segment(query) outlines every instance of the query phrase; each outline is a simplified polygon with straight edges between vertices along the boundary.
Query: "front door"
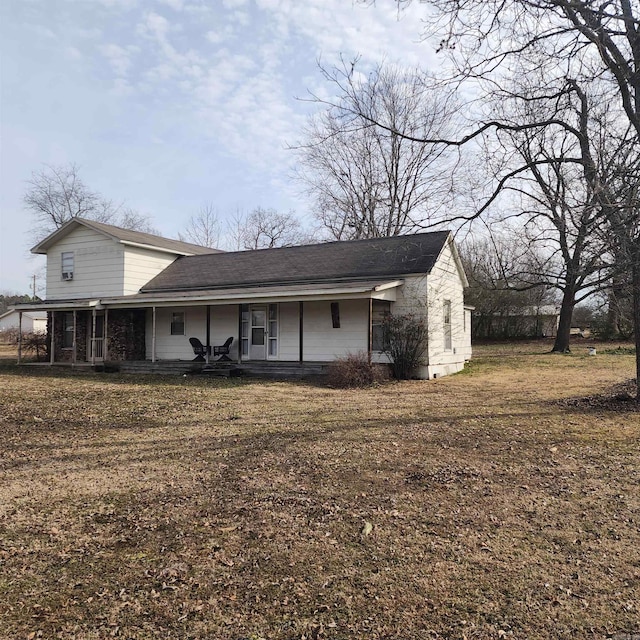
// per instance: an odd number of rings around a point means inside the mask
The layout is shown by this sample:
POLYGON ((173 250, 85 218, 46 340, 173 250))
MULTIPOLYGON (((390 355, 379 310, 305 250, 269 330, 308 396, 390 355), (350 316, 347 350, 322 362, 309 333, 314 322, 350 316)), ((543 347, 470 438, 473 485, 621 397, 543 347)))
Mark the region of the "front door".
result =
POLYGON ((262 360, 266 359, 267 353, 267 305, 252 305, 250 312, 250 321, 249 358, 252 360, 262 360))

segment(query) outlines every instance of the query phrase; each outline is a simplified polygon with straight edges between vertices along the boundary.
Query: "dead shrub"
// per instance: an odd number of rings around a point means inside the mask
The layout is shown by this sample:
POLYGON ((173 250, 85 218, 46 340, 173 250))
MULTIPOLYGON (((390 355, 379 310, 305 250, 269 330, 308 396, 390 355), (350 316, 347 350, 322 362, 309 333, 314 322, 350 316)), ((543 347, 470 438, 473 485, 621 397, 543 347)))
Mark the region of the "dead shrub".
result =
POLYGON ((372 363, 367 354, 363 352, 356 352, 335 360, 329 364, 328 369, 327 380, 330 386, 341 388, 351 388, 366 387, 378 383, 387 382, 390 378, 389 370, 387 365, 372 363))

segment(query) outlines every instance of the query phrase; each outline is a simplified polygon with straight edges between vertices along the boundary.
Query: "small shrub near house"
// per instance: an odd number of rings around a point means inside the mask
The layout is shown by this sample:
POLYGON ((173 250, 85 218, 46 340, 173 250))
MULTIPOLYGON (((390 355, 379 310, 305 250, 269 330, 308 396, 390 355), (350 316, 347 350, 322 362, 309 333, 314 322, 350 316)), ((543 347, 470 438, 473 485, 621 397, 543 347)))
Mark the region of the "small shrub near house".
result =
POLYGON ((382 383, 388 381, 390 377, 389 370, 386 365, 377 364, 370 361, 366 353, 362 352, 357 352, 338 359, 329 364, 328 369, 327 380, 330 386, 341 388, 352 388, 365 387, 377 383, 382 383))
POLYGON ((390 313, 385 316, 382 324, 383 344, 383 351, 391 358, 391 365, 395 379, 409 379, 414 374, 416 369, 420 364, 427 347, 427 328, 424 322, 412 314, 396 315, 390 313))
POLYGON ((22 351, 34 357, 36 361, 43 361, 47 359, 48 349, 48 341, 46 333, 38 332, 32 332, 28 333, 24 333, 22 337, 22 351))

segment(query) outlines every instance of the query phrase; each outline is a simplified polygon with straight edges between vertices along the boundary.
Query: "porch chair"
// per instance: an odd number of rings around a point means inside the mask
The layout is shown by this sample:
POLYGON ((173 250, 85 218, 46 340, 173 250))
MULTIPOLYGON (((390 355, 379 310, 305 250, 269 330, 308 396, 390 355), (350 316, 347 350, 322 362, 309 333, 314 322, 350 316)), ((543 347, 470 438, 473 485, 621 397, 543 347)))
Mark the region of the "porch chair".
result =
POLYGON ((233 341, 233 335, 227 339, 223 345, 213 347, 213 353, 214 357, 219 356, 217 361, 231 361, 231 358, 229 357, 230 347, 233 341))
POLYGON ((205 362, 205 357, 207 353, 207 348, 199 339, 195 337, 190 337, 189 341, 193 349, 193 351, 196 356, 193 361, 196 362, 205 362))

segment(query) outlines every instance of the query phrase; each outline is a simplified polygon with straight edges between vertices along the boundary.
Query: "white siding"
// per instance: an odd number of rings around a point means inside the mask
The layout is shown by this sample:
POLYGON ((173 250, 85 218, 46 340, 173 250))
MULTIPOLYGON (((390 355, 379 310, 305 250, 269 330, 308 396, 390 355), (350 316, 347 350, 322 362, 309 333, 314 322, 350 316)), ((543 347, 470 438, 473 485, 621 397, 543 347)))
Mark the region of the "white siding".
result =
POLYGON ((348 354, 360 351, 367 351, 368 345, 369 301, 365 299, 359 300, 339 300, 340 318, 340 328, 333 328, 332 321, 330 302, 304 302, 304 315, 303 352, 305 361, 330 361, 348 354))
MULTIPOLYGON (((294 302, 282 303, 279 306, 279 341, 278 360, 285 361, 299 361, 299 303, 294 302)), ((303 312, 306 312, 306 304, 303 312)))
POLYGON ((137 293, 140 288, 174 261, 177 256, 156 250, 126 246, 100 233, 83 226, 79 226, 71 231, 47 251, 47 269, 46 296, 47 300, 116 296, 137 293), (67 281, 62 280, 62 252, 73 252, 74 271, 73 280, 67 281))
MULTIPOLYGON (((469 357, 470 347, 465 329, 463 283, 451 247, 447 243, 427 280, 427 313, 429 325, 428 367, 428 377, 446 375, 461 370, 464 365, 465 357, 469 357), (451 349, 445 349, 445 332, 443 318, 444 303, 448 299, 451 303, 451 349)), ((427 375, 423 370, 423 375, 427 375)))
POLYGON ((173 262, 177 256, 153 250, 135 247, 125 246, 124 253, 124 277, 122 293, 124 295, 137 293, 139 289, 173 262))
POLYGON ((66 299, 119 295, 123 294, 124 255, 123 246, 101 234, 83 226, 78 226, 47 251, 47 265, 46 296, 47 300, 66 299), (74 252, 74 273, 73 280, 63 282, 61 272, 61 256, 63 252, 74 252))
MULTIPOLYGON (((156 309, 156 360, 193 360, 195 356, 189 341, 189 337, 195 337, 206 345, 206 306, 196 307, 164 307, 156 309), (171 335, 171 314, 177 311, 183 311, 185 315, 185 336, 180 336, 171 335)), ((234 360, 238 358, 238 305, 225 305, 223 306, 211 306, 210 319, 210 338, 212 347, 221 345, 232 335, 234 340, 231 346, 230 358, 234 360)), ((146 359, 152 359, 152 311, 148 310, 146 321, 146 359)))

